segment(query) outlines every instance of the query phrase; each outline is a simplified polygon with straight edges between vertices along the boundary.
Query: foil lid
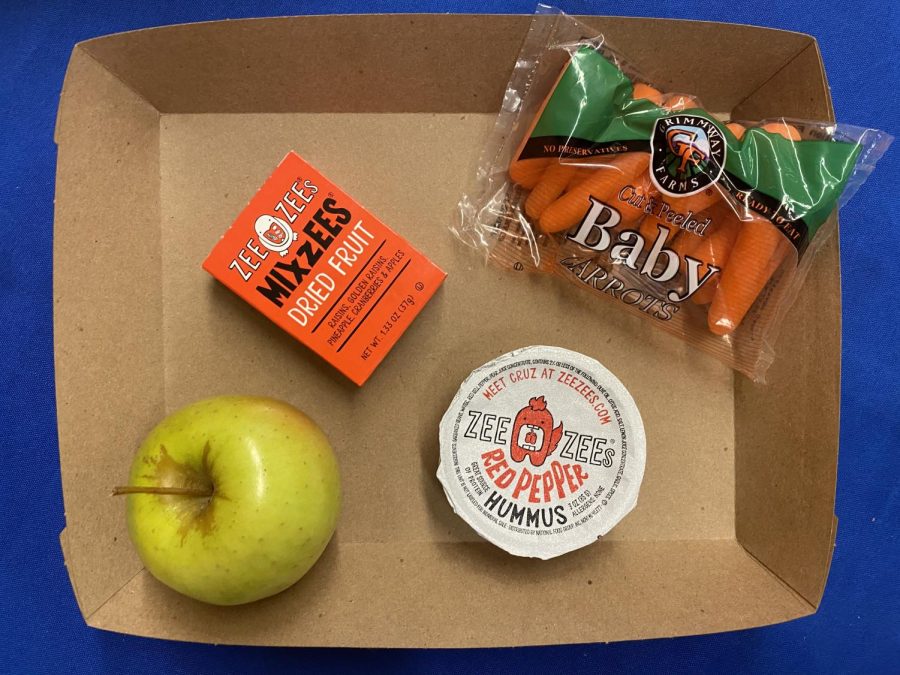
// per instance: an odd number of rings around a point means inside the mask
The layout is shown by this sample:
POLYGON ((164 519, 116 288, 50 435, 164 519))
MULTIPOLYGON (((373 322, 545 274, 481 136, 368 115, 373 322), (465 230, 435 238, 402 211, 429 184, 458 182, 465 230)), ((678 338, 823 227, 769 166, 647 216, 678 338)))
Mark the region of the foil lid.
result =
POLYGON ((505 354, 472 372, 463 383, 441 421, 438 478, 454 511, 484 538, 514 555, 549 559, 590 544, 607 533, 635 507, 645 467, 646 447, 644 428, 636 404, 623 384, 597 361, 579 353, 557 347, 531 346, 505 354))

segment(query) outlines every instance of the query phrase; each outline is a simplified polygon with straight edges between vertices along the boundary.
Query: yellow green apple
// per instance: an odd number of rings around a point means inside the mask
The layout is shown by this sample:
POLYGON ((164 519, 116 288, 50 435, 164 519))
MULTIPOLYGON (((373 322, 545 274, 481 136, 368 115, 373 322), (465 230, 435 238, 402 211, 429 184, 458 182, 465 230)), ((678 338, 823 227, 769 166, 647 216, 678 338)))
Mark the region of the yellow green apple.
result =
POLYGON ((183 594, 213 604, 232 605, 250 602, 278 593, 298 581, 320 557, 334 531, 342 502, 338 466, 332 449, 322 430, 306 415, 284 402, 260 397, 224 396, 198 401, 168 416, 147 435, 133 462, 128 486, 115 489, 116 494, 127 494, 127 519, 129 534, 146 568, 160 581, 183 594))

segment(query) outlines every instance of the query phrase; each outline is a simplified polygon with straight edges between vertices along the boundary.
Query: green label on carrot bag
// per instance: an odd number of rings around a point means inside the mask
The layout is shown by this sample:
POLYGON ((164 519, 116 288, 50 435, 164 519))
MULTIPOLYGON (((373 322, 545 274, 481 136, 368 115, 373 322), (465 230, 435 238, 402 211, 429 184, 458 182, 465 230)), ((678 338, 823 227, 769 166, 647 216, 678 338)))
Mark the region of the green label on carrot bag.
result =
POLYGON ((655 184, 666 194, 685 197, 715 182, 730 193, 735 200, 774 223, 801 253, 833 210, 855 166, 861 148, 858 143, 829 140, 792 140, 761 128, 749 128, 741 139, 701 109, 693 108, 675 113, 646 99, 633 99, 633 84, 620 69, 594 48, 585 46, 575 52, 524 147, 520 158, 557 157, 574 160, 631 152, 650 152, 659 144, 659 166, 666 166, 665 171, 650 170, 655 184), (659 137, 661 127, 672 135, 659 137))

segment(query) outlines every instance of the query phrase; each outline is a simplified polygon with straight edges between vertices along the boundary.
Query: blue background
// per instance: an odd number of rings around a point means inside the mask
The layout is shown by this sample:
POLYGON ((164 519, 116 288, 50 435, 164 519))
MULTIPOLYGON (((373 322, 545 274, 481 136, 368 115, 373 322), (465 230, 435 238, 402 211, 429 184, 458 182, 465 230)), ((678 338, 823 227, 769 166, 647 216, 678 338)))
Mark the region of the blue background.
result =
MULTIPOLYGON (((841 216, 844 321, 842 433, 836 512, 840 520, 831 576, 818 614, 783 625, 719 635, 605 645, 489 650, 358 650, 237 648, 175 643, 119 635, 86 628, 78 611, 63 564, 57 536, 64 524, 57 450, 52 351, 52 215, 56 153, 52 135, 60 89, 71 48, 78 41, 108 33, 179 22, 304 13, 437 11, 531 13, 533 3, 460 0, 421 2, 249 2, 201 0, 168 4, 148 1, 72 3, 2 3, 0 19, 0 401, 0 672, 242 672, 280 669, 344 672, 349 668, 410 669, 432 672, 623 671, 656 669, 674 671, 881 672, 900 668, 900 487, 900 367, 898 316, 900 264, 900 144, 894 146, 841 216)), ((566 11, 743 22, 810 33, 820 41, 839 121, 900 133, 897 58, 891 53, 900 42, 900 4, 894 0, 771 2, 681 2, 621 0, 614 2, 562 2, 566 11)))

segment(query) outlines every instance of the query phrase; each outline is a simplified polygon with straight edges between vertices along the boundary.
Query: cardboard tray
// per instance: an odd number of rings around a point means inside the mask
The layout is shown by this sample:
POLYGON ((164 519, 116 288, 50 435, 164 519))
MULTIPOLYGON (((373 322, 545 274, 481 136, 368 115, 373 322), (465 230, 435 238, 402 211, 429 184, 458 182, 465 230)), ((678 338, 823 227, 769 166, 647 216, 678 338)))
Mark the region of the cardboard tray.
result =
MULTIPOLYGON (((65 80, 55 137, 59 145, 55 223, 55 345, 60 452, 67 525, 60 539, 77 600, 87 623, 106 630, 184 640, 251 644, 448 647, 608 641, 728 630, 783 621, 814 612, 823 593, 835 536, 834 495, 838 443, 840 326, 839 261, 835 236, 823 250, 782 332, 768 387, 757 386, 646 323, 555 280, 497 271, 459 244, 447 230, 491 125, 530 18, 518 16, 417 16, 391 15, 250 20, 167 27, 99 38, 75 46, 65 80), (339 531, 318 565, 296 586, 274 598, 234 609, 207 606, 169 591, 144 571, 125 533, 124 502, 110 496, 111 486, 122 482, 141 438, 163 415, 197 398, 226 393, 266 394, 284 399, 309 412, 327 430, 342 463, 346 500, 339 531), (436 479, 438 420, 469 370, 508 350, 531 344, 555 344, 599 358, 627 385, 642 411, 648 434, 648 468, 637 509, 601 542, 553 561, 516 559, 480 540, 451 510, 436 479), (235 216, 289 149, 294 149, 450 272, 446 283, 363 389, 359 389, 204 273, 199 264, 235 216)), ((832 110, 817 44, 807 35, 737 25, 595 17, 586 19, 659 84, 698 94, 710 109, 749 119, 775 115, 831 120, 832 110)))

